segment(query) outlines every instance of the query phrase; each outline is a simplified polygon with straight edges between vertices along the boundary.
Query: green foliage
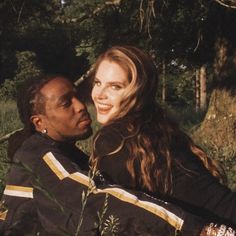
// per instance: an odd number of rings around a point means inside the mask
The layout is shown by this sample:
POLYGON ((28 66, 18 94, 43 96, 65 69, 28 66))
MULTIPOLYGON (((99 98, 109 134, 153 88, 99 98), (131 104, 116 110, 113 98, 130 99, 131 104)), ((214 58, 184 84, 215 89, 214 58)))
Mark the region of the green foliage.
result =
POLYGON ((194 106, 195 101, 194 86, 194 75, 195 75, 193 71, 181 71, 183 72, 178 72, 178 74, 174 73, 171 73, 166 76, 166 101, 173 106, 178 106, 181 108, 188 106, 189 108, 193 108, 194 106))
POLYGON ((11 1, 3 1, 0 5, 0 12, 1 18, 4 23, 4 27, 11 27, 11 29, 16 29, 24 31, 27 27, 29 25, 36 22, 39 24, 41 24, 45 22, 49 22, 53 20, 55 15, 58 11, 60 9, 61 5, 59 0, 52 0, 36 1, 38 0, 24 1, 15 0, 11 1))
POLYGON ((39 68, 37 67, 36 60, 36 55, 34 52, 28 51, 24 51, 20 52, 17 52, 16 55, 18 67, 16 71, 16 73, 15 80, 18 82, 24 81, 26 77, 32 76, 32 77, 36 76, 41 73, 40 72, 39 68))
POLYGON ((103 34, 103 24, 100 17, 96 17, 102 12, 105 5, 104 1, 100 0, 95 1, 89 0, 91 1, 82 2, 78 0, 73 0, 66 3, 63 7, 60 15, 57 19, 59 22, 69 29, 73 30, 73 32, 77 32, 73 36, 73 40, 75 43, 75 50, 77 56, 86 55, 91 64, 94 60, 94 51, 96 50, 96 46, 101 44, 99 43, 103 34))
POLYGON ((36 60, 36 55, 34 52, 28 51, 24 51, 20 52, 17 52, 16 55, 18 67, 16 71, 16 74, 13 80, 15 81, 15 91, 13 91, 12 96, 15 97, 17 89, 28 79, 32 78, 33 77, 37 77, 41 72, 41 71, 37 65, 36 60))
POLYGON ((90 0, 85 3, 77 0, 69 1, 63 8, 59 20, 65 27, 72 29, 77 33, 73 38, 76 44, 75 48, 77 56, 85 55, 91 65, 99 53, 109 46, 116 44, 138 44, 143 45, 144 40, 141 36, 141 32, 139 31, 138 16, 138 2, 122 1, 118 0, 114 1, 97 0, 97 1, 90 0))
POLYGON ((6 79, 2 85, 1 84, 0 91, 0 98, 2 101, 10 99, 14 99, 15 98, 16 90, 15 82, 14 80, 6 79))
POLYGON ((4 82, 0 89, 0 98, 5 100, 10 99, 15 99, 16 97, 17 89, 21 86, 24 81, 32 77, 35 77, 41 73, 39 72, 41 72, 36 63, 36 55, 34 52, 28 51, 24 51, 22 52, 17 52, 16 55, 18 67, 16 71, 15 77, 12 80, 8 79, 4 82))
POLYGON ((7 100, 9 101, 0 101, 0 108, 1 106, 0 113, 0 137, 17 129, 21 127, 22 127, 22 125, 19 119, 18 113, 16 105, 16 102, 11 100, 7 100))
MULTIPOLYGON (((1 101, 0 104, 1 109, 0 112, 0 137, 1 137, 21 127, 22 125, 19 119, 17 110, 16 105, 14 101, 7 101, 5 102, 1 101)), ((9 166, 8 161, 9 161, 7 157, 7 142, 3 142, 5 143, 0 143, 0 193, 2 193, 5 183, 5 176, 9 166)))

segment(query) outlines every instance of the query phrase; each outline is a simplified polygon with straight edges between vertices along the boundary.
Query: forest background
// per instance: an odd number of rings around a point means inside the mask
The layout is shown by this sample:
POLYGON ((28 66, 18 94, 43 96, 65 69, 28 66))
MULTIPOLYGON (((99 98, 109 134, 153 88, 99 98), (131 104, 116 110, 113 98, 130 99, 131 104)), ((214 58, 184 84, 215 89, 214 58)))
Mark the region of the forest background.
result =
MULTIPOLYGON (((86 79, 86 74, 97 56, 108 47, 117 44, 128 44, 140 47, 152 56, 156 64, 160 79, 160 83, 157 98, 175 120, 190 134, 197 144, 203 148, 211 158, 218 160, 223 166, 228 177, 228 186, 236 192, 236 46, 236 0, 83 0, 2 0, 0 4, 0 35, 1 45, 0 56, 1 60, 0 71, 0 194, 4 187, 5 175, 9 165, 7 157, 7 142, 9 135, 22 126, 17 113, 15 98, 17 88, 28 78, 38 74, 42 71, 46 73, 61 73, 69 76, 76 82, 79 78, 86 79)), ((80 144, 83 149, 89 153, 90 139, 80 144)), ((94 130, 98 126, 94 121, 94 130)))

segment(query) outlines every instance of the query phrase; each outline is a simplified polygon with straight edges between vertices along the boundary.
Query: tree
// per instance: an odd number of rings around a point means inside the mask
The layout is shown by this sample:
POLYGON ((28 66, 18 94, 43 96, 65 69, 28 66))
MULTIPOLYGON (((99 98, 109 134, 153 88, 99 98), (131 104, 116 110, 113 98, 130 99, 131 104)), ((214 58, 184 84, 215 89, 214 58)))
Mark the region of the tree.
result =
POLYGON ((21 86, 24 81, 30 78, 35 77, 41 73, 41 69, 38 67, 37 62, 36 54, 33 52, 29 51, 26 51, 22 52, 18 52, 16 53, 17 63, 17 68, 16 73, 14 78, 10 80, 10 79, 5 80, 3 84, 0 89, 0 95, 1 99, 7 100, 8 99, 15 99, 16 97, 17 89, 21 86))
POLYGON ((195 131, 194 136, 197 141, 201 144, 211 150, 212 154, 217 158, 222 161, 226 161, 230 162, 234 158, 236 154, 236 100, 235 93, 236 89, 235 85, 236 73, 236 49, 230 48, 226 40, 220 39, 216 42, 216 46, 215 71, 215 86, 213 91, 212 91, 208 108, 205 118, 198 129, 195 131))
MULTIPOLYGON (((211 94, 208 110, 204 119, 200 126, 195 132, 193 136, 198 143, 207 148, 212 157, 222 161, 228 170, 229 176, 233 176, 232 171, 235 171, 236 143, 236 88, 235 84, 236 76, 236 50, 235 39, 236 33, 234 28, 229 27, 230 22, 236 22, 236 11, 224 10, 223 14, 221 8, 218 13, 218 20, 220 17, 218 37, 217 36, 215 43, 214 79, 214 88, 211 94)), ((236 189, 236 179, 231 178, 229 183, 232 189, 236 189)))
POLYGON ((48 0, 40 1, 34 0, 30 1, 22 0, 15 0, 5 1, 7 0, 0 2, 0 20, 1 24, 0 33, 1 49, 0 53, 1 61, 2 65, 0 69, 0 83, 7 79, 13 79, 17 65, 17 60, 15 56, 17 51, 36 51, 30 47, 34 41, 27 41, 27 43, 25 39, 30 32, 33 35, 41 29, 41 34, 35 34, 39 37, 33 40, 41 41, 40 36, 45 34, 44 31, 50 30, 55 24, 56 18, 60 11, 61 5, 59 0, 48 0))

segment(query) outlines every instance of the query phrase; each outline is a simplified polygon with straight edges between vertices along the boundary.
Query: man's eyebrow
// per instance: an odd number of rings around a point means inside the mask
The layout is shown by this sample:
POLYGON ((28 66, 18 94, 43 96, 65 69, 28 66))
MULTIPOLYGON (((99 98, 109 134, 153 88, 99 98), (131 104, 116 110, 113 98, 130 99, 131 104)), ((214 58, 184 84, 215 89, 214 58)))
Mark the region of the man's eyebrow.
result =
POLYGON ((64 102, 66 100, 70 99, 74 96, 77 95, 77 91, 75 87, 74 89, 66 93, 59 97, 57 101, 59 102, 57 103, 64 102))

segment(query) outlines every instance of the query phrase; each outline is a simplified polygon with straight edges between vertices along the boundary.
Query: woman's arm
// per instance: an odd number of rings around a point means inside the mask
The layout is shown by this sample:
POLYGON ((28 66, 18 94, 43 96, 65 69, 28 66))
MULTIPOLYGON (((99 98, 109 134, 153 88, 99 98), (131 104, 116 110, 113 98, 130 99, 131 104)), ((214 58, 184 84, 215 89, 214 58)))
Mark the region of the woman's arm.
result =
MULTIPOLYGON (((236 195, 227 187, 219 183, 217 179, 210 174, 199 160, 191 153, 178 151, 176 158, 173 162, 172 176, 173 184, 173 190, 171 195, 165 198, 172 202, 195 214, 199 214, 203 217, 207 216, 213 219, 223 222, 236 225, 236 195)), ((96 149, 96 153, 101 159, 99 163, 99 168, 101 172, 115 184, 119 184, 128 188, 133 188, 132 179, 126 167, 126 163, 129 153, 125 146, 116 152, 114 154, 115 147, 119 146, 122 140, 121 131, 120 133, 113 129, 106 128, 102 130, 101 134, 96 141, 95 145, 96 149), (108 156, 107 154, 111 152, 114 152, 108 156)), ((160 193, 156 192, 155 191, 154 196, 160 196, 160 193)), ((141 189, 141 187, 135 187, 141 189)))
POLYGON ((172 199, 183 207, 192 208, 196 212, 201 215, 207 215, 224 220, 227 222, 232 223, 236 226, 236 194, 234 193, 228 188, 219 182, 216 178, 212 176, 209 172, 203 165, 192 153, 183 152, 178 154, 176 160, 178 161, 173 164, 173 191, 171 197, 172 199))

